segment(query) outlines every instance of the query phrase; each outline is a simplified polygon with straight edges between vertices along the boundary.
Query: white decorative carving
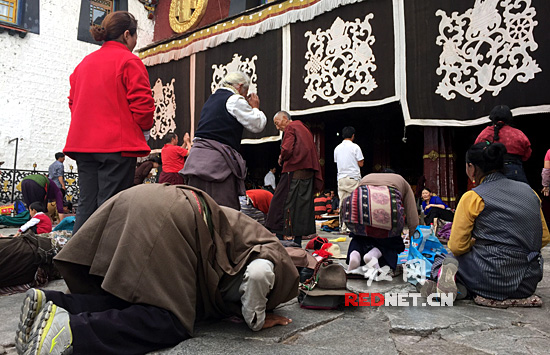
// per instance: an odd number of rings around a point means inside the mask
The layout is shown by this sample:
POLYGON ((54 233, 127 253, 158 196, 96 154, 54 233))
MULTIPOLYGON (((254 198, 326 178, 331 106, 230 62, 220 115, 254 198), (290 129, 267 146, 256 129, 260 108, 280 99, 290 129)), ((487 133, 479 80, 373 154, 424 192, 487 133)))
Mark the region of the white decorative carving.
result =
POLYGON ((244 73, 248 75, 251 81, 248 92, 251 93, 257 93, 257 80, 255 60, 256 61, 258 56, 254 55, 251 59, 247 58, 243 61, 242 56, 235 53, 231 62, 224 65, 223 64, 217 65, 212 65, 212 69, 214 70, 212 79, 211 88, 212 93, 218 88, 222 80, 226 74, 233 72, 239 71, 244 73))
POLYGON ((170 132, 174 132, 176 128, 175 118, 176 112, 176 102, 174 88, 175 79, 173 78, 170 83, 163 85, 162 80, 158 77, 152 90, 156 108, 154 118, 154 124, 149 135, 155 139, 160 139, 170 132))
POLYGON ((341 98, 344 103, 359 91, 364 95, 368 95, 378 86, 372 74, 377 68, 374 55, 371 47, 376 38, 372 35, 372 28, 369 21, 373 18, 375 14, 369 13, 362 22, 358 17, 354 22, 346 22, 338 17, 333 23, 329 29, 324 31, 319 28, 314 34, 310 31, 305 32, 305 37, 308 37, 307 50, 305 56, 307 61, 305 68, 307 74, 303 81, 308 85, 303 97, 312 103, 318 97, 333 104, 336 98, 341 98))
POLYGON ((449 100, 454 99, 457 93, 476 102, 480 101, 483 94, 488 90, 494 97, 515 78, 519 82, 525 83, 534 78, 535 74, 542 71, 528 52, 534 52, 538 47, 533 35, 533 29, 539 23, 533 19, 536 14, 535 8, 531 6, 531 0, 476 0, 474 6, 462 14, 454 11, 449 18, 443 10, 436 11, 436 16, 442 16, 439 27, 440 33, 436 40, 437 45, 442 47, 437 74, 444 75, 435 92, 449 100))

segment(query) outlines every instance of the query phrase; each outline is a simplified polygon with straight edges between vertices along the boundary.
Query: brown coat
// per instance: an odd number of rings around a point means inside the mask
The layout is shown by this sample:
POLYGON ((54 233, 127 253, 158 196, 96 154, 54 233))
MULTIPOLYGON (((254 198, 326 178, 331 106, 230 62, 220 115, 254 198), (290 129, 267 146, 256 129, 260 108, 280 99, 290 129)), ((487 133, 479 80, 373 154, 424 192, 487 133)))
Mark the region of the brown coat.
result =
POLYGON ((414 232, 419 223, 418 211, 416 205, 415 196, 408 182, 401 176, 397 174, 387 173, 372 173, 363 177, 360 181, 359 186, 369 185, 376 186, 389 186, 397 189, 401 194, 406 216, 407 223, 410 233, 414 232))
POLYGON ((227 308, 218 289, 221 278, 225 275, 235 275, 255 258, 264 258, 274 263, 276 277, 274 286, 268 297, 267 310, 298 296, 298 274, 290 258, 277 238, 252 219, 235 210, 219 206, 205 193, 197 189, 179 185, 146 184, 133 187, 118 194, 102 205, 87 221, 57 256, 55 260, 72 293, 97 293, 106 291, 129 302, 149 304, 169 310, 175 314, 187 330, 192 333, 195 321, 206 318, 227 316, 227 308), (204 209, 205 204, 211 217, 211 233, 199 209, 204 209), (205 203, 201 206, 199 196, 205 203))
POLYGON ((321 191, 323 187, 323 181, 317 148, 314 142, 313 136, 309 129, 300 121, 291 121, 285 129, 281 145, 281 150, 280 157, 283 164, 282 173, 291 172, 304 169, 310 169, 314 171, 314 188, 315 192, 321 191))

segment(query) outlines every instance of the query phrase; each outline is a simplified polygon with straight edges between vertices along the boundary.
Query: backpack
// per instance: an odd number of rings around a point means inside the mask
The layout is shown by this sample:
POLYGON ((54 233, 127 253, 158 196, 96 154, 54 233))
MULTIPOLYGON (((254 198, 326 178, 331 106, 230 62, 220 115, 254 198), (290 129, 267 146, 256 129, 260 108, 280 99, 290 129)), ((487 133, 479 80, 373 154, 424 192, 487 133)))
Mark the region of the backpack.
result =
POLYGON ((24 204, 21 200, 17 199, 19 200, 15 200, 14 205, 14 211, 16 215, 21 213, 25 211, 26 209, 25 205, 24 204))

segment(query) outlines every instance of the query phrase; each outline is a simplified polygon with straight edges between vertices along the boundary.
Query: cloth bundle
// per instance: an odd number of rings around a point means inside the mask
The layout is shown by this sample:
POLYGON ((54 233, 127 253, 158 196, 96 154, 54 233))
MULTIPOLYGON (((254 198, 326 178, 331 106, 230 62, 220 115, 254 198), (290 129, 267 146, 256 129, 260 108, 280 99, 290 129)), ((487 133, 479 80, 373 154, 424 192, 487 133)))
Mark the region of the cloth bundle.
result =
POLYGON ((342 221, 347 225, 351 232, 358 235, 367 236, 366 227, 368 226, 394 232, 395 234, 399 234, 402 230, 404 226, 404 211, 401 194, 398 190, 392 187, 384 186, 375 186, 365 185, 359 187, 352 192, 350 196, 345 198, 340 212, 342 221))
POLYGON ((338 219, 331 219, 331 220, 321 223, 321 230, 329 232, 338 231, 339 231, 339 223, 338 219))
POLYGON ((29 211, 26 210, 22 212, 13 217, 7 216, 1 216, 0 214, 0 224, 2 224, 8 226, 14 226, 18 227, 23 225, 28 221, 31 219, 29 211))

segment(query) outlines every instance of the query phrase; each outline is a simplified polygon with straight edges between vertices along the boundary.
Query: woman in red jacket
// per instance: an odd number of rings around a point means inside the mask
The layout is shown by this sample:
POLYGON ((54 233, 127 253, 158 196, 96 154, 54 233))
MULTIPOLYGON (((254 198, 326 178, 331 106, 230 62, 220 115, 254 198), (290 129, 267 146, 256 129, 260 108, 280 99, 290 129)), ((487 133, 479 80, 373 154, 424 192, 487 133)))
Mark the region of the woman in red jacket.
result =
POLYGON ((83 60, 76 68, 70 78, 71 87, 69 101, 72 117, 64 152, 77 161, 80 192, 74 233, 102 203, 119 192, 133 185, 136 157, 148 155, 151 151, 144 136, 153 125, 154 105, 148 74, 141 60, 132 53, 137 41, 137 22, 133 15, 124 11, 117 11, 106 16, 101 26, 92 26, 90 30, 95 40, 104 42, 101 48, 87 56, 83 60))
POLYGON ((513 119, 512 113, 508 106, 502 105, 497 105, 492 110, 489 117, 493 124, 482 131, 476 139, 475 144, 482 142, 496 143, 495 142, 504 144, 507 150, 504 158, 505 162, 504 169, 504 173, 507 178, 518 181, 528 183, 527 179, 524 172, 522 162, 527 160, 532 153, 530 141, 522 131, 511 126, 513 119))

